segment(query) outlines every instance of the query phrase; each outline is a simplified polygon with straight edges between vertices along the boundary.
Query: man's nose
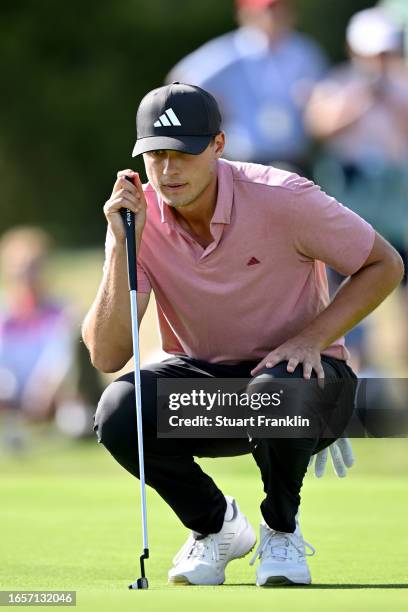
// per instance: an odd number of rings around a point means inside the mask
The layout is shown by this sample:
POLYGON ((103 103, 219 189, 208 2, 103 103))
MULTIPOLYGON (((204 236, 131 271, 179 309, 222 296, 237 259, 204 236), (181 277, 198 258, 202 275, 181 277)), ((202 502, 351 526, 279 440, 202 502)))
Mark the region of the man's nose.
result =
POLYGON ((163 173, 166 174, 173 174, 177 173, 178 169, 177 168, 177 161, 174 157, 169 154, 167 155, 166 155, 163 161, 163 173))

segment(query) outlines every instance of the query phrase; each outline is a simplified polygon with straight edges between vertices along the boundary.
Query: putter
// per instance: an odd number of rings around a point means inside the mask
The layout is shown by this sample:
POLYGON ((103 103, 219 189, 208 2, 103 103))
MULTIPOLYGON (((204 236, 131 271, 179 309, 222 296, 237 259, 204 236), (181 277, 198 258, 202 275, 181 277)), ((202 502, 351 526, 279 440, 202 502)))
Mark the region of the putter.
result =
MULTIPOLYGON (((136 406, 138 451, 140 482, 141 504, 143 539, 143 553, 140 557, 140 566, 141 576, 133 583, 129 585, 129 589, 148 589, 148 581, 145 573, 144 560, 149 558, 147 530, 146 495, 144 464, 143 439, 141 402, 140 369, 139 341, 138 326, 137 297, 136 241, 135 238, 135 216, 133 212, 128 209, 122 208, 121 213, 125 228, 126 234, 127 261, 128 263, 128 277, 131 309, 132 335, 134 358, 135 400, 136 406)), ((134 184, 130 177, 125 177, 128 181, 134 184)))

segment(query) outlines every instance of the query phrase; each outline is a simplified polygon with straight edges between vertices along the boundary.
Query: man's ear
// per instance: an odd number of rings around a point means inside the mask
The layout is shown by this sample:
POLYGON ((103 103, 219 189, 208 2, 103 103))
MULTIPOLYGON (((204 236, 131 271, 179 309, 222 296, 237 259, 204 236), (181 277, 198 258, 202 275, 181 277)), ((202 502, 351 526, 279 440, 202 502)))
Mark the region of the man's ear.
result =
POLYGON ((221 132, 216 135, 214 139, 214 140, 215 150, 214 148, 216 158, 222 157, 221 156, 225 147, 225 133, 221 131, 221 132))

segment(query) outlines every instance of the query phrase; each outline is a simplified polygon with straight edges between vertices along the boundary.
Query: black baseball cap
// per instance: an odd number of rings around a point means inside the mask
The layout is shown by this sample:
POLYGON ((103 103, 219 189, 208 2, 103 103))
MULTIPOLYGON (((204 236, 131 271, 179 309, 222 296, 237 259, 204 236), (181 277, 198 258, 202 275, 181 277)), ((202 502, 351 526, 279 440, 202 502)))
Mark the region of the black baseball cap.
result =
POLYGON ((137 140, 133 150, 132 157, 150 151, 162 149, 168 149, 193 154, 200 154, 208 145, 212 137, 221 131, 221 114, 216 100, 211 94, 197 86, 176 82, 151 91, 141 100, 136 117, 137 140))

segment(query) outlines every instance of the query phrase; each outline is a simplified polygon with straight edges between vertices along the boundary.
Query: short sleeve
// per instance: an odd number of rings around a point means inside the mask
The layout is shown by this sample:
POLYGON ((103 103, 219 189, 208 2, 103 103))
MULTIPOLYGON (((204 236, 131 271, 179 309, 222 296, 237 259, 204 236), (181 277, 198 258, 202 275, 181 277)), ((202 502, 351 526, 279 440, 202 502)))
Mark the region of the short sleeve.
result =
POLYGON ((292 226, 294 246, 299 254, 307 258, 322 261, 337 271, 346 276, 356 273, 361 267, 370 253, 374 243, 375 235, 375 230, 368 222, 327 194, 311 181, 298 177, 293 187, 292 208, 292 226))

